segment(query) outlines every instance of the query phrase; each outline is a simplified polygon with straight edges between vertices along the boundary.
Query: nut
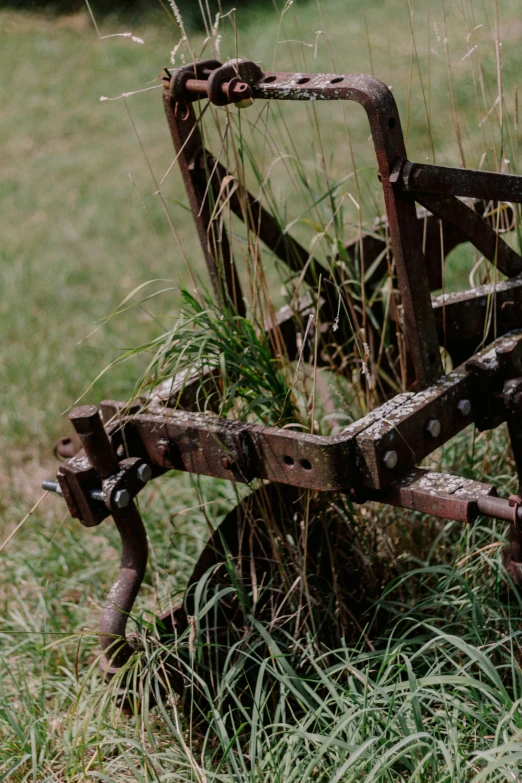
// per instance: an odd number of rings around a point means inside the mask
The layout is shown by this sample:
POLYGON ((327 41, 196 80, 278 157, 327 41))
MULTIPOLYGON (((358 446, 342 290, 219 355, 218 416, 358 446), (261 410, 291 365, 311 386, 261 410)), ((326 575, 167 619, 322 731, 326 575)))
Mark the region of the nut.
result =
POLYGON ((459 413, 462 417, 468 417, 471 412, 471 404, 470 400, 466 399, 461 399, 458 404, 457 409, 459 413))
POLYGON ((428 421, 426 428, 427 433, 433 438, 438 438, 441 432, 441 425, 439 419, 432 419, 428 421))
POLYGON ((398 456, 396 450, 390 450, 386 451, 382 459, 384 466, 389 469, 392 469, 396 467, 398 460, 398 456))
POLYGON ((144 463, 139 466, 136 473, 138 480, 145 484, 152 478, 152 469, 148 464, 144 463))
POLYGON ((128 491, 124 489, 120 489, 115 492, 111 504, 116 508, 121 509, 126 508, 129 504, 130 500, 130 496, 128 491))

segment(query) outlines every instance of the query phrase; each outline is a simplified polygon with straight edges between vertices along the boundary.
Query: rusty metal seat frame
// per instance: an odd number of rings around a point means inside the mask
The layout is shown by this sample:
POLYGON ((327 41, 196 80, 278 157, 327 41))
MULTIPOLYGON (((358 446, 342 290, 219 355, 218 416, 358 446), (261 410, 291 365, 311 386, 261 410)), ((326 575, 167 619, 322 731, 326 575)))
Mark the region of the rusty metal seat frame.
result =
MULTIPOLYGON (((219 418, 196 411, 200 379, 175 378, 150 398, 133 406, 111 401, 101 402, 102 419, 96 406, 78 407, 70 416, 83 449, 60 465, 55 488, 63 494, 71 515, 90 527, 113 515, 123 541, 122 565, 103 614, 100 633, 109 672, 116 671, 133 651, 125 638, 125 624, 144 575, 147 558, 146 534, 134 499, 148 479, 175 469, 241 482, 261 479, 313 490, 345 493, 357 502, 376 501, 466 522, 485 514, 511 523, 511 546, 505 557, 514 580, 522 583, 522 501, 519 495, 500 499, 493 485, 418 469, 418 463, 472 423, 482 430, 507 422, 519 477, 522 473, 522 257, 506 244, 482 214, 481 202, 469 205, 462 198, 522 204, 522 177, 408 162, 397 106, 390 90, 380 80, 364 75, 265 73, 250 61, 217 62, 209 59, 165 74, 163 99, 171 135, 216 297, 242 316, 245 306, 226 231, 214 226, 207 192, 218 198, 227 171, 204 147, 193 102, 204 98, 219 106, 252 98, 259 100, 355 101, 365 108, 371 130, 385 202, 387 226, 401 301, 403 334, 415 376, 410 390, 392 397, 338 435, 321 436, 219 418), (440 286, 441 246, 423 253, 423 231, 443 238, 443 255, 461 241, 469 241, 507 277, 506 281, 432 299, 430 291, 440 286), (442 367, 440 345, 444 342, 456 367, 446 375, 442 367), (416 202, 427 210, 419 220, 416 202), (493 307, 496 315, 489 327, 488 314, 493 307), (487 345, 476 354, 473 347, 482 342, 487 345)), ((340 296, 329 271, 316 262, 306 265, 309 254, 294 238, 282 233, 276 219, 239 184, 227 204, 292 271, 301 273, 311 287, 322 274, 322 318, 333 323, 340 296)), ((290 356, 294 356, 301 324, 297 313, 286 307, 266 330, 279 330, 290 356)), ((362 239, 365 269, 375 260, 384 245, 373 237, 362 239)), ((358 248, 349 245, 347 252, 354 255, 358 248)))

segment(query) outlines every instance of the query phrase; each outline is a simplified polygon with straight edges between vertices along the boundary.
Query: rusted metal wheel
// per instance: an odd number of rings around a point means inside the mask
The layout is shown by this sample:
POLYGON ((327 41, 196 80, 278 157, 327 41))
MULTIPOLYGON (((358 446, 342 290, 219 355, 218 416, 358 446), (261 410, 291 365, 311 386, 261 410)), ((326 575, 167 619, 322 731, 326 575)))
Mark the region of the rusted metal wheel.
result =
POLYGON ((378 593, 379 578, 362 553, 349 520, 343 509, 344 499, 331 497, 325 503, 325 496, 272 483, 255 491, 227 514, 200 555, 188 584, 183 604, 162 617, 164 644, 172 644, 173 654, 167 665, 174 689, 182 696, 184 709, 194 714, 194 703, 204 716, 211 700, 223 698, 222 679, 235 666, 244 685, 241 691, 247 695, 259 669, 259 660, 268 654, 268 647, 254 631, 259 621, 273 639, 283 645, 313 632, 318 645, 335 644, 343 635, 359 639, 369 619, 363 615, 378 593))

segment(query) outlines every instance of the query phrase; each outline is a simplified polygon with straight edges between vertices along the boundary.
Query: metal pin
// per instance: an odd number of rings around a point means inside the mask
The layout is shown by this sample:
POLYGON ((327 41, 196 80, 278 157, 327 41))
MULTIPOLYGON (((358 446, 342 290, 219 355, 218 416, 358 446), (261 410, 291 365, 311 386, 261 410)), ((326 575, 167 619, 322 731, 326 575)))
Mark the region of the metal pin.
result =
POLYGON ((42 489, 62 495, 63 494, 60 486, 57 481, 49 480, 44 480, 42 483, 42 489))

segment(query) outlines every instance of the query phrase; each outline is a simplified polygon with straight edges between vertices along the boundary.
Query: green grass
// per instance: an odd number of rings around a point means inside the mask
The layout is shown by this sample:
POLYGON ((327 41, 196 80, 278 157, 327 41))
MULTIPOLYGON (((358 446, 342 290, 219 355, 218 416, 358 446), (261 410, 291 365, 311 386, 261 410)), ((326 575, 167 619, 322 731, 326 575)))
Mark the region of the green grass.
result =
MULTIPOLYGON (((118 540, 110 523, 89 531, 64 515, 59 499, 47 498, 1 554, 0 780, 30 781, 139 780, 423 781, 516 780, 522 766, 519 628, 522 610, 501 566, 502 526, 480 523, 468 529, 374 506, 353 512, 362 530, 377 531, 381 549, 400 574, 379 603, 393 618, 387 632, 372 639, 374 650, 357 641, 321 658, 311 652, 310 639, 300 639, 302 666, 294 675, 295 659, 272 648, 257 684, 257 712, 214 714, 206 737, 190 738, 173 699, 148 713, 146 702, 131 719, 118 714, 97 673, 96 621, 118 562, 118 540)), ((129 97, 134 129, 122 101, 100 103, 99 98, 152 86, 180 36, 172 19, 160 27, 145 20, 132 32, 146 40, 143 46, 118 37, 105 41, 120 84, 115 83, 101 47, 85 15, 59 20, 2 11, 0 17, 2 175, 0 261, 3 297, 0 307, 1 533, 3 540, 39 496, 39 481, 52 473, 51 443, 67 424, 61 414, 88 389, 86 400, 128 397, 151 355, 135 352, 89 389, 94 378, 120 355, 169 331, 179 312, 179 285, 191 283, 187 265, 203 275, 202 258, 177 172, 172 171, 162 188, 178 239, 169 228, 148 164, 159 182, 173 159, 158 89, 129 97), (173 290, 102 323, 134 289, 153 280, 146 291, 173 290)), ((496 168, 502 156, 516 172, 519 142, 514 109, 522 28, 515 0, 499 1, 505 105, 503 150, 496 111, 480 126, 497 95, 494 5, 477 1, 444 5, 461 144, 453 127, 440 4, 426 1, 414 5, 414 42, 406 1, 324 2, 285 5, 285 13, 249 11, 237 19, 239 53, 280 69, 373 73, 394 87, 412 160, 433 160, 424 97, 428 108, 436 162, 496 168), (471 66, 477 55, 464 56, 479 42, 486 98, 476 97, 471 66)), ((325 191, 324 168, 340 190, 343 238, 358 235, 357 200, 366 226, 382 211, 367 124, 360 108, 347 108, 348 126, 361 184, 355 187, 343 112, 337 107, 315 106, 320 133, 310 131, 314 108, 288 105, 284 114, 274 109, 264 173, 271 172, 266 195, 280 216, 308 246, 329 221, 328 205, 303 215, 303 207, 325 191), (270 165, 280 153, 292 154, 300 163, 270 165)), ((134 617, 152 665, 157 658, 153 633, 146 633, 151 615, 181 591, 209 530, 236 501, 234 488, 224 483, 173 476, 145 489, 141 502, 154 553, 134 617)), ((505 451, 505 431, 493 435, 463 436, 430 463, 496 483, 505 495, 514 490, 513 466, 505 451)), ((241 114, 242 135, 255 155, 263 149, 265 130, 252 128, 257 107, 241 114)), ((464 285, 475 256, 463 247, 451 262, 450 285, 464 285)), ((277 299, 284 299, 274 260, 264 254, 266 274, 277 299)), ((223 22, 222 56, 235 51, 233 25, 223 22)), ((247 279, 249 260, 240 235, 234 242, 247 279)), ((108 20, 101 33, 127 31, 125 20, 108 20)), ((234 697, 238 673, 232 663, 224 688, 234 697)), ((326 233, 317 250, 326 259, 336 238, 326 233)), ((203 39, 199 33, 189 37, 197 52, 203 39)))

